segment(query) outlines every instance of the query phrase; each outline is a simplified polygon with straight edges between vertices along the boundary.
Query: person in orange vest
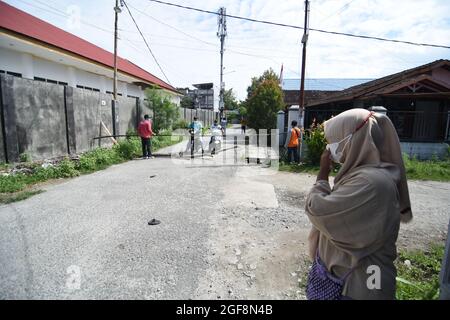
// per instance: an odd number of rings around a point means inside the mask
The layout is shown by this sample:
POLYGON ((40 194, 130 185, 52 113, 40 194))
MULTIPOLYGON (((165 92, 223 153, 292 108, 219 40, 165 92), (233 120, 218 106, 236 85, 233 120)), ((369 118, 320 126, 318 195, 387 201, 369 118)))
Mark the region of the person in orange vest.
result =
POLYGON ((288 133, 285 146, 286 147, 288 148, 288 162, 291 162, 291 158, 293 157, 296 164, 297 163, 299 162, 298 150, 300 137, 301 137, 301 132, 299 128, 297 126, 297 121, 293 120, 291 123, 291 129, 288 133))
POLYGON ((143 120, 139 123, 138 129, 138 133, 141 138, 142 145, 143 159, 155 158, 152 156, 151 147, 151 139, 154 133, 152 130, 152 123, 151 123, 149 115, 145 115, 143 120))

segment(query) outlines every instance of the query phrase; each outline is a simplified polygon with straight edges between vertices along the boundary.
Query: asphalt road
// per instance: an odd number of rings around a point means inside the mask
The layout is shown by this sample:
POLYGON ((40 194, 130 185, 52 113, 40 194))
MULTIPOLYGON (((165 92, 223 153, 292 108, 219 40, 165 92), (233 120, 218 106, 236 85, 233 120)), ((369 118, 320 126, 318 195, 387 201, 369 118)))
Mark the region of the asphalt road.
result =
POLYGON ((215 192, 219 177, 222 184, 233 175, 233 168, 227 167, 202 168, 181 166, 167 158, 158 158, 149 160, 136 160, 45 188, 46 192, 21 202, 0 206, 0 299, 192 299, 199 277, 208 267, 206 244, 209 237, 208 214, 217 209, 218 201, 222 196, 220 191, 215 192), (161 224, 153 226, 147 224, 153 218, 160 220, 161 224))

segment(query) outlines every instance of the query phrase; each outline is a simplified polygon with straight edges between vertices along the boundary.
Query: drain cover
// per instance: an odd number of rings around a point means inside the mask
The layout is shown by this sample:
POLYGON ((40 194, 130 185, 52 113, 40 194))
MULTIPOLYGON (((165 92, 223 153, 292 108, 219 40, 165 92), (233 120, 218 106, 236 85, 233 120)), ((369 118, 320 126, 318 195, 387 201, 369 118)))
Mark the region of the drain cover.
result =
POLYGON ((149 225, 157 225, 161 223, 160 221, 156 219, 153 219, 149 221, 148 224, 149 225))

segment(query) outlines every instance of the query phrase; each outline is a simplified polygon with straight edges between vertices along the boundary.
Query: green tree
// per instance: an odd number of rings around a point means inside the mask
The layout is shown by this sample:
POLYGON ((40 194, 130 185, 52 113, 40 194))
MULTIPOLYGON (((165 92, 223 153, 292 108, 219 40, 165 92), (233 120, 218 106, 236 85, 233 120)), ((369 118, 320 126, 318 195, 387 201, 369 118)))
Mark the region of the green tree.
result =
POLYGON ((153 111, 153 130, 157 133, 162 130, 166 130, 171 129, 174 123, 178 120, 179 116, 179 109, 167 96, 163 96, 158 89, 150 88, 145 91, 145 93, 148 101, 146 105, 149 109, 153 111))
POLYGON ((180 106, 183 108, 187 108, 192 109, 194 105, 194 102, 191 96, 185 95, 181 100, 180 102, 180 106))
POLYGON ((240 116, 245 118, 247 115, 247 109, 245 105, 245 103, 241 103, 239 106, 239 108, 238 108, 240 116))
POLYGON ((224 93, 224 101, 225 109, 228 110, 234 110, 238 109, 239 104, 234 93, 232 88, 228 90, 225 90, 224 93))
POLYGON ((272 129, 276 128, 277 112, 284 108, 283 93, 281 88, 280 88, 278 80, 268 78, 262 81, 256 88, 252 94, 245 103, 247 111, 248 126, 256 130, 263 129, 272 129))
POLYGON ((259 77, 253 77, 251 80, 251 84, 247 89, 247 99, 249 99, 253 94, 256 90, 259 85, 266 80, 272 80, 278 83, 279 83, 280 80, 277 74, 271 68, 268 70, 264 71, 264 73, 259 77))

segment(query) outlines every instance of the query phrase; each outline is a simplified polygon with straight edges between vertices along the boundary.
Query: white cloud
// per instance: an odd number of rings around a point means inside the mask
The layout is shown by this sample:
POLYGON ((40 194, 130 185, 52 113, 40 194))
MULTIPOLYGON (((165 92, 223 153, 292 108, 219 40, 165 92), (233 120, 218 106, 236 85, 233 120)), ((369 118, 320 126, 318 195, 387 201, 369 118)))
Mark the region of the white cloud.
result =
MULTIPOLYGON (((218 87, 220 66, 219 41, 216 35, 217 29, 217 16, 162 5, 143 0, 127 0, 129 4, 146 13, 142 14, 132 10, 151 47, 172 84, 182 87, 201 82, 214 82, 218 87)), ((450 1, 440 0, 311 0, 310 27, 320 29, 430 43, 450 45, 450 1)), ((311 31, 308 44, 307 67, 307 77, 348 77, 371 78, 382 76, 443 58, 450 59, 450 50, 430 48, 329 35, 311 31)), ((228 34, 224 59, 225 71, 224 79, 227 88, 233 87, 240 99, 244 99, 251 77, 257 76, 270 67, 278 73, 283 62, 286 77, 299 77, 302 30, 277 27, 228 18, 228 34)), ((113 18, 112 1, 30 0, 6 1, 57 26, 111 51, 113 47, 113 18), (52 10, 41 3, 49 5, 63 11, 72 4, 80 6, 82 18, 81 30, 67 30, 66 19, 36 7, 52 10), (86 25, 85 21, 111 31, 107 33, 86 25), (25 3, 33 3, 33 7, 25 3)), ((216 11, 223 5, 230 14, 303 26, 303 4, 297 0, 212 0, 208 1, 192 0, 167 0, 181 4, 216 11)), ((158 76, 164 78, 142 41, 125 9, 120 15, 119 22, 120 33, 119 54, 158 76)))

